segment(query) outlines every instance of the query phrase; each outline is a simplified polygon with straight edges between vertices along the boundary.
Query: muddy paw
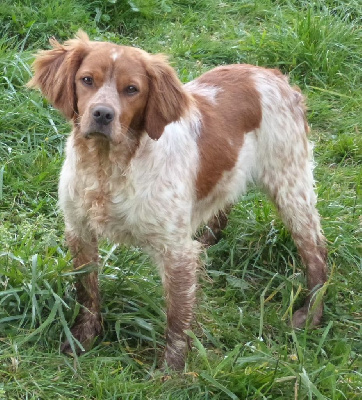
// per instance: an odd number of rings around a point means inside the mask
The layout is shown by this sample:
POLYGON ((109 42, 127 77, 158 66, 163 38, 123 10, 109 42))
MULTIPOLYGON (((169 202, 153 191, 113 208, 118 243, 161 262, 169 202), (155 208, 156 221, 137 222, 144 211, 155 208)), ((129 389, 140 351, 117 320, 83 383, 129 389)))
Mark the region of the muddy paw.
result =
POLYGON ((321 321, 323 312, 323 306, 319 305, 315 308, 308 304, 303 306, 303 307, 299 309, 293 314, 292 323, 293 328, 297 328, 301 329, 306 327, 311 328, 315 327, 319 325, 321 321))
POLYGON ((216 235, 210 230, 211 229, 206 227, 204 231, 197 239, 197 241, 204 245, 204 246, 209 247, 214 245, 220 240, 221 236, 221 232, 220 231, 219 235, 216 235))
POLYGON ((161 370, 165 372, 169 371, 180 371, 184 369, 187 349, 187 342, 180 342, 177 346, 173 346, 167 345, 164 354, 161 370))
MULTIPOLYGON (((83 347, 84 351, 74 342, 74 345, 77 355, 79 355, 91 349, 95 341, 102 331, 101 322, 99 318, 93 318, 86 321, 78 322, 72 327, 71 332, 75 339, 77 339, 83 347)), ((61 351, 66 354, 74 354, 70 344, 67 339, 61 346, 61 351)))

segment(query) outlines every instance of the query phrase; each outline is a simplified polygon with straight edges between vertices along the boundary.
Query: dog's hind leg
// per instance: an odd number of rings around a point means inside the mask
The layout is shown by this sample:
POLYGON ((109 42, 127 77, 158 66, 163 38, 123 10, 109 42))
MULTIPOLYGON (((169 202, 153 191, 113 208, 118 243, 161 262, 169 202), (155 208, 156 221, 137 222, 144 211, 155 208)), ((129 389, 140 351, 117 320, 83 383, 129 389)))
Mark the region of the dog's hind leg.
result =
POLYGON ((206 246, 211 246, 217 243, 221 238, 222 232, 225 228, 228 222, 228 214, 230 213, 232 206, 227 206, 224 210, 220 210, 217 214, 210 219, 197 239, 200 243, 206 246))
MULTIPOLYGON (((100 334, 102 330, 100 308, 100 298, 98 286, 98 273, 97 269, 98 257, 98 247, 96 237, 89 233, 89 240, 81 239, 72 232, 67 230, 66 238, 69 249, 73 257, 73 264, 75 269, 80 271, 75 284, 77 300, 81 306, 79 313, 71 330, 72 334, 81 344, 85 351, 89 350, 92 346, 95 339, 100 334)), ((62 344, 61 350, 65 353, 72 353, 73 351, 68 340, 62 344)), ((82 350, 78 347, 76 351, 79 355, 82 350)))
POLYGON ((316 291, 323 286, 327 279, 327 252, 325 244, 325 239, 321 231, 320 218, 317 210, 312 171, 307 155, 298 158, 296 151, 293 157, 292 151, 284 162, 278 164, 278 168, 274 168, 272 164, 264 169, 261 179, 264 187, 274 202, 285 224, 290 231, 306 269, 307 285, 309 291, 304 306, 294 313, 292 323, 294 327, 315 326, 319 324, 323 313, 323 301, 314 304, 316 291))

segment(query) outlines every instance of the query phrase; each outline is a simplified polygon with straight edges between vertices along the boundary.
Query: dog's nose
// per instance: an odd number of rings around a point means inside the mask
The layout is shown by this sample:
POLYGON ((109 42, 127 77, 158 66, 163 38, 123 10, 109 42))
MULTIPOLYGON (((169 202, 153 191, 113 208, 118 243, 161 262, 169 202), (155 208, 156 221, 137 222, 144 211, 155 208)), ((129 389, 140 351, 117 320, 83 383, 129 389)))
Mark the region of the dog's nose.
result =
POLYGON ((103 105, 98 105, 93 108, 92 113, 93 117, 95 121, 96 122, 101 125, 107 125, 113 121, 115 114, 115 113, 114 109, 109 106, 103 105))

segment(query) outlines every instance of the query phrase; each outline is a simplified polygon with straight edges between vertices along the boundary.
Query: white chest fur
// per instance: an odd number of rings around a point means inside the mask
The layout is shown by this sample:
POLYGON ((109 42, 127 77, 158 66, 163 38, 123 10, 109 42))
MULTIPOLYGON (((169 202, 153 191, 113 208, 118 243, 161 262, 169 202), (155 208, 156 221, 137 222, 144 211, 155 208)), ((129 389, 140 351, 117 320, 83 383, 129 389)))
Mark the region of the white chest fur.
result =
POLYGON ((67 140, 66 157, 61 174, 59 188, 59 204, 64 213, 68 229, 77 230, 77 235, 87 235, 80 230, 90 230, 102 237, 106 237, 115 242, 124 242, 143 246, 147 244, 159 247, 167 246, 168 241, 181 241, 191 236, 191 218, 194 199, 194 183, 198 160, 197 146, 194 138, 184 132, 191 132, 184 121, 168 125, 159 142, 153 141, 146 135, 142 138, 139 147, 126 168, 118 164, 116 155, 111 152, 104 157, 93 147, 90 138, 86 153, 78 151, 74 144, 73 135, 67 140))

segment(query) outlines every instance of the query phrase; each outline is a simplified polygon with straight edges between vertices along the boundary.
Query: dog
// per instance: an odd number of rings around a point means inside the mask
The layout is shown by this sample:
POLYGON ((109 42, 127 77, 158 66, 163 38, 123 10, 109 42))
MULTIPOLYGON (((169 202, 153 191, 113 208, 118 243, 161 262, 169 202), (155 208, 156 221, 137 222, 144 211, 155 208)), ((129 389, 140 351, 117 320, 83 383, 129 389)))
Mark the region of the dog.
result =
MULTIPOLYGON (((218 66, 183 86, 164 55, 152 55, 140 49, 103 42, 91 41, 82 30, 74 38, 61 44, 54 39, 50 40, 52 49, 39 51, 33 64, 34 74, 27 86, 40 89, 44 96, 72 123, 73 131, 67 140, 65 161, 61 171, 59 186, 59 205, 64 214, 66 239, 76 268, 98 262, 97 238, 107 238, 114 242, 142 247, 158 266, 163 282, 167 307, 167 323, 164 361, 171 369, 183 369, 187 350, 187 331, 192 323, 200 252, 204 246, 215 242, 227 221, 227 211, 246 191, 251 183, 264 189, 276 206, 283 221, 290 231, 306 269, 308 294, 304 305, 293 314, 293 327, 315 326, 320 323, 323 311, 323 302, 315 302, 315 293, 327 280, 326 249, 316 205, 310 145, 307 138, 308 128, 303 97, 299 90, 290 86, 287 78, 278 70, 240 64, 218 66), (195 231, 205 223, 209 228, 199 241, 194 240, 195 231)), ((89 349, 102 328, 97 272, 93 271, 81 277, 76 284, 77 298, 81 308, 71 332, 85 350, 89 349)), ((68 341, 62 345, 63 352, 72 352, 68 341)))

